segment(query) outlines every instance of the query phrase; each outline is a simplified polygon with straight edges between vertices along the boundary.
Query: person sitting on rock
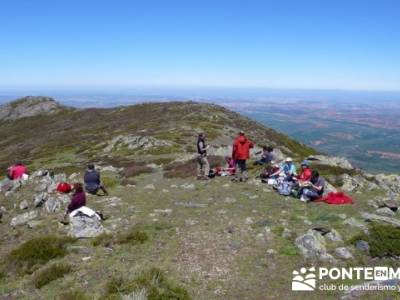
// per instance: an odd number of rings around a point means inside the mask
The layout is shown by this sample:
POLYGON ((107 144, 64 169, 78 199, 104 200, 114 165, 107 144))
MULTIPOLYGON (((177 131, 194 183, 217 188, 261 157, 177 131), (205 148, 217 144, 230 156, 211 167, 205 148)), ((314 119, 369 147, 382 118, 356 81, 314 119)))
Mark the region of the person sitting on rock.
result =
MULTIPOLYGON (((60 222, 65 225, 69 223, 67 219, 68 214, 72 216, 79 210, 92 211, 90 208, 86 207, 86 196, 85 192, 81 183, 75 183, 73 186, 73 190, 74 192, 71 198, 71 201, 67 207, 62 221, 60 222)), ((98 211, 94 212, 98 216, 100 220, 105 220, 105 219, 102 213, 98 211)))
POLYGON ((320 176, 318 171, 314 170, 311 177, 310 181, 303 183, 299 193, 300 195, 300 200, 304 202, 317 200, 318 199, 323 195, 325 186, 326 184, 325 180, 320 176))
POLYGON ((236 163, 239 168, 239 173, 237 170, 233 181, 247 181, 248 178, 247 173, 246 161, 250 158, 250 148, 254 148, 254 143, 248 139, 245 135, 243 131, 240 131, 237 137, 234 142, 232 152, 232 157, 236 162, 236 163))
POLYGON ((84 191, 83 187, 81 183, 75 183, 73 186, 73 190, 74 192, 71 198, 71 201, 66 210, 64 217, 65 217, 70 213, 75 210, 81 207, 86 205, 86 195, 84 191))
POLYGON ((255 161, 254 164, 255 165, 261 165, 270 164, 272 160, 273 161, 275 160, 275 156, 273 152, 273 148, 269 146, 264 146, 263 149, 262 154, 260 159, 255 161))
POLYGON ((14 165, 8 168, 8 178, 11 180, 19 180, 23 178, 27 173, 27 169, 25 165, 20 161, 16 161, 14 165))
POLYGON ((99 189, 103 191, 104 195, 108 195, 108 193, 102 183, 101 184, 100 174, 99 172, 95 170, 95 168, 94 164, 89 164, 85 173, 84 177, 85 189, 88 193, 92 194, 97 195, 99 189))

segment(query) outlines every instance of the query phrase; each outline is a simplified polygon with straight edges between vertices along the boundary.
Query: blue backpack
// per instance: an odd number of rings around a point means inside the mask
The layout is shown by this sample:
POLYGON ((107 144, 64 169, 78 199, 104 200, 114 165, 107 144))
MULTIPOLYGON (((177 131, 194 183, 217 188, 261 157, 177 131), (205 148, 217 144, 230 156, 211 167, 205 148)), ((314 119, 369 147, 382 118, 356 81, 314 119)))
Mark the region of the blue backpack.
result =
POLYGON ((277 187, 278 193, 281 195, 287 196, 291 195, 292 185, 291 183, 287 181, 282 181, 284 182, 279 183, 277 187))

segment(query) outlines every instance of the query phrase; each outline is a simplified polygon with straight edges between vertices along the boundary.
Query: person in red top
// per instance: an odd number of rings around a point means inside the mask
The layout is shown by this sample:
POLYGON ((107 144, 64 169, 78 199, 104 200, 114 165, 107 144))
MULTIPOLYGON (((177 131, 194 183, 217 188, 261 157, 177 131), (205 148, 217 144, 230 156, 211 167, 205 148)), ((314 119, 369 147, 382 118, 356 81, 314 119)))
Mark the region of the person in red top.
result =
POLYGON ((236 172, 236 177, 232 180, 235 181, 245 181, 248 179, 247 174, 246 160, 250 158, 250 149, 254 147, 254 143, 248 139, 245 135, 243 131, 240 131, 238 136, 235 140, 233 145, 232 154, 232 158, 235 160, 240 172, 236 172))
POLYGON ((297 179, 300 183, 310 181, 310 180, 312 176, 312 170, 309 165, 309 162, 306 160, 305 160, 301 163, 301 167, 302 169, 301 173, 297 178, 297 179))
POLYGON ((309 165, 309 161, 305 160, 301 163, 301 172, 299 176, 295 177, 294 178, 294 182, 292 188, 292 190, 297 191, 299 197, 304 186, 311 180, 312 176, 312 172, 313 172, 309 165))
POLYGON ((9 172, 8 176, 10 180, 17 180, 21 179, 24 174, 27 174, 27 169, 25 165, 23 165, 23 163, 19 161, 17 161, 14 165, 9 168, 9 172))

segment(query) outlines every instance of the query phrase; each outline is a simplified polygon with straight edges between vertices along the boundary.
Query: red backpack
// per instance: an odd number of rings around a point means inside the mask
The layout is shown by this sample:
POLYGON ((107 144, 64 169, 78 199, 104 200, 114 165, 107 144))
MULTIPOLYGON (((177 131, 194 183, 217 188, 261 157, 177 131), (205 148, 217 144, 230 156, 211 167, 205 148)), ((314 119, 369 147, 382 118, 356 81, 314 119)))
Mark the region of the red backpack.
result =
POLYGON ((71 192, 72 188, 73 187, 69 184, 64 182, 62 182, 57 185, 57 191, 61 193, 67 193, 71 192))

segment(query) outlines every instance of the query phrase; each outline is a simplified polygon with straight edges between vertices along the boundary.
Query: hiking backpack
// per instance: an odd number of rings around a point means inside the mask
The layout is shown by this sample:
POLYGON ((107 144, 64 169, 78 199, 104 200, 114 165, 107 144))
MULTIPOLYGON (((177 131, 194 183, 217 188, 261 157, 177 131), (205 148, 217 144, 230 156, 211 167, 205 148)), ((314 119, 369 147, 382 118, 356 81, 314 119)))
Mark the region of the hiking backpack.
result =
POLYGON ((292 186, 290 182, 286 181, 282 181, 284 182, 279 183, 277 187, 278 193, 281 195, 287 196, 291 195, 292 186))
POLYGON ((61 193, 69 193, 72 189, 71 185, 67 183, 63 182, 62 182, 57 185, 57 191, 61 193))

